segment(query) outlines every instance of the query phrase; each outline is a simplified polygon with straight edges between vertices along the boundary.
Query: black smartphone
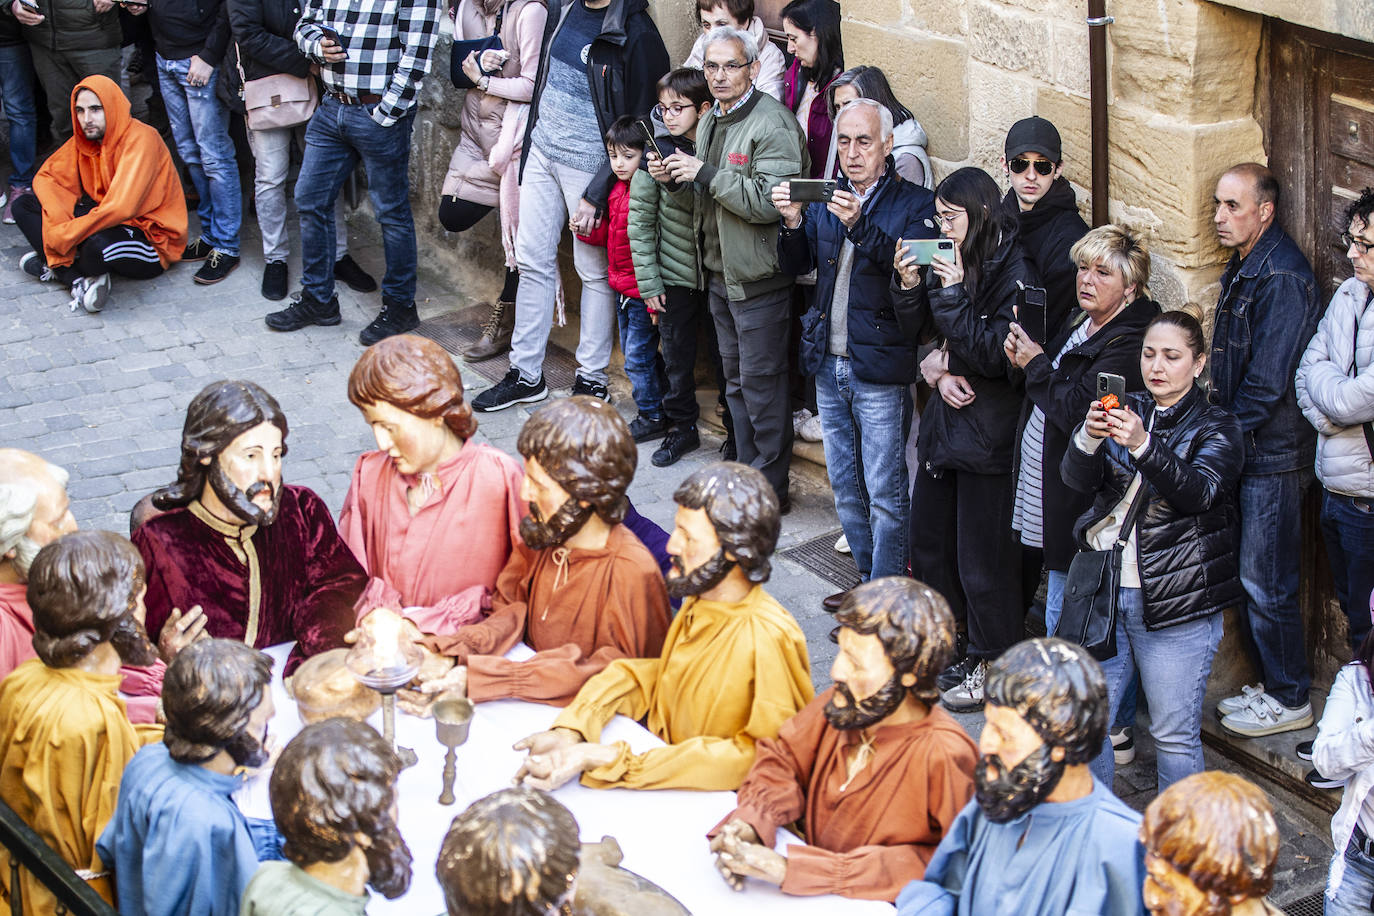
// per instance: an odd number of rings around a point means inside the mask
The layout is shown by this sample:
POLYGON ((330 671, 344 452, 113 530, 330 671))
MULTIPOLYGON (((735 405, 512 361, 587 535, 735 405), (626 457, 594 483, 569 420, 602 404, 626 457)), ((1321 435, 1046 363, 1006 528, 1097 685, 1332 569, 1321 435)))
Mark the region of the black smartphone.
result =
POLYGON ((1042 288, 1030 286, 1022 286, 1018 294, 1018 302, 1016 310, 1018 324, 1036 343, 1043 347, 1047 342, 1047 318, 1046 291, 1042 288))
POLYGON ((1102 400, 1108 395, 1115 395, 1118 405, 1124 405, 1126 390, 1126 385, 1124 377, 1115 373, 1099 372, 1097 378, 1097 400, 1102 400))
POLYGON ((652 130, 645 120, 641 120, 636 121, 636 125, 644 135, 648 148, 654 153, 657 158, 661 160, 665 158, 657 144, 652 130))
POLYGON ((40 8, 36 0, 19 0, 20 4, 36 13, 40 12, 40 8))
POLYGON ((320 27, 324 38, 332 42, 342 49, 346 50, 338 34, 334 29, 326 27, 320 27))
POLYGON ((789 184, 789 196, 792 203, 828 202, 832 199, 838 183, 832 179, 790 179, 789 184))

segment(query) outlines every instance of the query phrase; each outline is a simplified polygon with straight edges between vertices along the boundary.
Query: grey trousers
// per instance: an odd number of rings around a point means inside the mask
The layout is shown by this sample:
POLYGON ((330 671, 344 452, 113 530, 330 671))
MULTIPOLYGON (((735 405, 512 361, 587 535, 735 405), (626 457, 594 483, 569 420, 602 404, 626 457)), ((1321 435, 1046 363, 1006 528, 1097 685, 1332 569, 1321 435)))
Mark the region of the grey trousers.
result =
MULTIPOLYGON (((285 186, 289 170, 292 138, 296 137, 300 150, 305 148, 305 123, 293 127, 259 130, 247 129, 247 135, 255 160, 255 203, 266 262, 285 261, 289 253, 287 222, 288 204, 285 186)), ((346 209, 341 193, 335 203, 335 262, 348 253, 348 230, 345 218, 346 209)))
POLYGON ((781 501, 789 493, 789 470, 793 439, 788 380, 788 349, 790 318, 791 286, 739 301, 729 301, 722 275, 711 273, 708 290, 709 307, 717 332, 718 343, 726 384, 725 396, 734 427, 739 461, 762 471, 781 501))
POLYGON ((73 123, 71 109, 71 95, 76 84, 87 77, 98 74, 107 76, 119 86, 121 71, 121 51, 119 47, 91 50, 55 51, 43 47, 37 43, 30 43, 35 71, 46 95, 52 122, 52 132, 59 143, 73 136, 73 123))

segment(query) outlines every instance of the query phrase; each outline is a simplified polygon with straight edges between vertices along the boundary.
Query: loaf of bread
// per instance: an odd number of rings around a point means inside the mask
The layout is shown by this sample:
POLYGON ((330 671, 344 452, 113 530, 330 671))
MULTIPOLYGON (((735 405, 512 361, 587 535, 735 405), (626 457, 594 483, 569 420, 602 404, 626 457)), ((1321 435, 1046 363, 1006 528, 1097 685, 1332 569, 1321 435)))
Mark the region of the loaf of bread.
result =
POLYGON ((310 724, 335 716, 341 716, 361 721, 365 720, 379 708, 381 699, 377 692, 359 682, 344 664, 348 649, 337 648, 312 657, 301 664, 290 681, 290 689, 297 703, 299 714, 303 723, 310 724))

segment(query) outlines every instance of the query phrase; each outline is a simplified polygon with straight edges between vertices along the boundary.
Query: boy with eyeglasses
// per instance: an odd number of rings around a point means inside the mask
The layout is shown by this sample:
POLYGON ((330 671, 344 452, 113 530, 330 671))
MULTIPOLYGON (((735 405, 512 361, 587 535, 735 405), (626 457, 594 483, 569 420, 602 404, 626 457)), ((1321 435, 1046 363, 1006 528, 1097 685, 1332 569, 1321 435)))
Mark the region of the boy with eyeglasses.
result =
POLYGON ((1018 215, 1021 242, 1033 261, 1046 289, 1047 319, 1047 339, 1053 339, 1077 308, 1075 290, 1077 266, 1068 254, 1072 246, 1087 233, 1089 227, 1079 213, 1076 196, 1068 180, 1062 177, 1061 139, 1056 127, 1045 118, 1031 117, 1016 122, 1008 132, 1001 164, 1012 185, 1004 200, 1005 207, 1018 215))

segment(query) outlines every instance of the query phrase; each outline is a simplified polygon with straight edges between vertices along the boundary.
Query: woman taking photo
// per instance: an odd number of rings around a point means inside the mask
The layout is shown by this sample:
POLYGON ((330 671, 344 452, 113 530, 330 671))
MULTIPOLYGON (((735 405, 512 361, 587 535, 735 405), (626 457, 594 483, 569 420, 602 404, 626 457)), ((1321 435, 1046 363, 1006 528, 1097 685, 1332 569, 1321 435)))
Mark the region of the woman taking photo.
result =
POLYGON ((912 498, 911 551, 913 575, 946 596, 956 610, 963 608, 968 630, 968 657, 943 676, 944 704, 955 711, 971 711, 982 707, 985 664, 1024 637, 1020 589, 1006 586, 1020 581, 1020 551, 1011 533, 1013 439, 1022 402, 1020 370, 1008 364, 1003 349, 1021 285, 1036 285, 1035 273, 1017 239, 1015 219, 1002 208, 997 184, 982 170, 966 166, 949 175, 936 189, 936 211, 943 235, 956 243, 953 262, 937 256, 924 278, 913 256, 899 242, 894 263, 903 290, 896 298, 896 320, 903 333, 917 341, 940 340, 943 344, 922 365, 923 376, 939 393, 924 410, 918 435, 919 465, 912 498))
POLYGON ((810 165, 809 178, 832 177, 835 173, 836 161, 831 148, 833 122, 827 101, 827 88, 844 69, 840 27, 840 5, 832 0, 794 0, 782 9, 781 15, 788 51, 795 58, 784 76, 783 102, 796 114, 802 130, 806 136, 810 165))
MULTIPOLYGON (((1082 550, 1108 550, 1118 538, 1131 503, 1140 494, 1136 523, 1125 538, 1117 603, 1116 656, 1103 663, 1113 719, 1125 689, 1137 672, 1151 715, 1150 730, 1156 744, 1158 790, 1204 768, 1200 731, 1204 689, 1223 629, 1222 610, 1243 600, 1231 499, 1245 457, 1239 421, 1228 411, 1210 404, 1196 380, 1205 366, 1205 341, 1200 322, 1182 311, 1167 311, 1150 322, 1139 359, 1147 393, 1128 393, 1120 406, 1104 411, 1102 401, 1093 400, 1060 465, 1064 483, 1081 492, 1094 494, 1094 505, 1076 522, 1075 535, 1082 550)), ((1111 787, 1115 768, 1111 745, 1104 741, 1104 750, 1092 764, 1095 777, 1111 787)))

